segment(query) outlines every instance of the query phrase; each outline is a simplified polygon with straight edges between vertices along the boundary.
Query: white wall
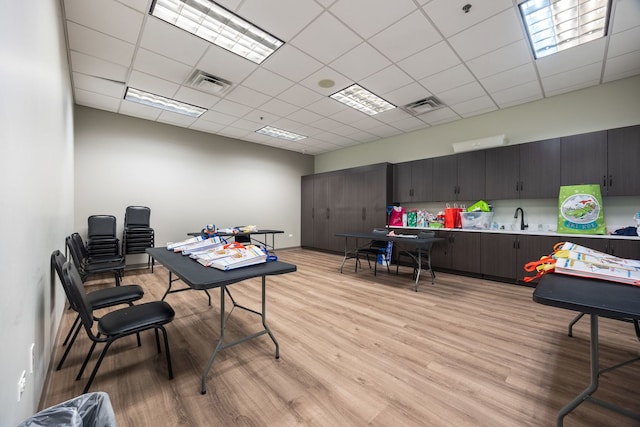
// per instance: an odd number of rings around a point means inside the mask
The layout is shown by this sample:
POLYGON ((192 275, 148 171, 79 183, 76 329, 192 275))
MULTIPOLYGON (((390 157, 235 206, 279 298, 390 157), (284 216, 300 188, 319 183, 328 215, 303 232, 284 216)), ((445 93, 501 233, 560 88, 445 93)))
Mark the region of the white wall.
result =
POLYGON ((23 0, 4 2, 0 20, 0 146, 0 210, 2 217, 0 224, 0 257, 3 266, 0 284, 0 344, 0 426, 15 425, 36 412, 50 360, 52 347, 65 300, 62 288, 58 282, 51 283, 49 260, 52 250, 64 248, 64 237, 72 230, 73 221, 73 109, 62 22, 58 1, 23 0), (22 370, 26 371, 26 389, 19 403, 17 384, 22 370), (30 373, 30 346, 35 343, 35 371, 30 373))
POLYGON ((640 124, 640 75, 606 84, 525 104, 421 130, 406 134, 315 156, 315 169, 316 173, 388 161, 393 163, 452 154, 452 143, 496 135, 505 134, 510 144, 518 144, 551 138, 631 125, 640 124))
MULTIPOLYGON (((156 246, 164 246, 169 241, 185 240, 187 232, 198 231, 206 224, 213 223, 220 227, 254 224, 261 228, 280 229, 285 231, 285 235, 276 235, 276 248, 300 246, 300 176, 313 173, 313 160, 312 156, 250 143, 80 106, 75 107, 75 229, 86 237, 88 216, 96 214, 116 215, 119 239, 124 222, 125 208, 130 205, 148 206, 151 210, 151 224, 156 236, 156 246)), ((135 264, 147 259, 138 255, 128 257, 128 263, 135 264)))

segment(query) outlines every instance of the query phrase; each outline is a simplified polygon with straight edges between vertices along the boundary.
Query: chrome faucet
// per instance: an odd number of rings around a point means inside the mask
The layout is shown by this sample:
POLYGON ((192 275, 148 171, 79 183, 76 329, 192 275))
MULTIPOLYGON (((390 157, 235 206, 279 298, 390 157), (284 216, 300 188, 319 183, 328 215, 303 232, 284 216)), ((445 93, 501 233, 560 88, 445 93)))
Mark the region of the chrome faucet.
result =
POLYGON ((518 207, 515 212, 514 217, 516 220, 518 217, 518 212, 522 213, 521 214, 520 230, 525 230, 528 226, 524 221, 524 212, 522 208, 520 207, 518 207))

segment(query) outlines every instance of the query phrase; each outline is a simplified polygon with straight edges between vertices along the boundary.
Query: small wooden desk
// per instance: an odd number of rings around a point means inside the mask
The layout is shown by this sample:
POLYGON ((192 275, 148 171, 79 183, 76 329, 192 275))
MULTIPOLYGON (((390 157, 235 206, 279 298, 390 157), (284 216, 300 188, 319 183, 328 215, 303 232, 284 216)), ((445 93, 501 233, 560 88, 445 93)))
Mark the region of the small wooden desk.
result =
POLYGON ((162 300, 170 293, 192 289, 206 291, 213 288, 220 288, 220 335, 207 366, 202 375, 201 384, 201 393, 206 394, 206 378, 219 351, 244 342, 267 333, 275 345, 275 358, 279 359, 279 345, 266 322, 266 276, 277 275, 295 272, 297 267, 292 264, 276 261, 225 271, 218 270, 210 267, 205 267, 187 256, 169 250, 165 247, 160 248, 150 248, 145 251, 170 271, 169 284, 162 300), (263 330, 228 343, 224 343, 225 333, 225 323, 227 319, 225 312, 225 293, 232 300, 232 311, 236 307, 260 316, 263 324, 263 330), (228 288, 230 285, 255 277, 262 277, 262 306, 260 313, 236 303, 228 288), (177 280, 182 280, 189 287, 171 291, 172 283, 177 280), (172 279, 174 273, 179 279, 172 279))
POLYGON ((640 288, 634 286, 595 279, 588 279, 560 274, 547 274, 541 278, 533 294, 533 300, 542 304, 576 311, 590 315, 590 326, 591 382, 589 386, 562 409, 557 416, 557 426, 562 426, 564 417, 583 402, 588 401, 635 419, 640 421, 640 414, 610 403, 603 401, 592 396, 597 389, 600 374, 640 360, 640 356, 603 370, 599 370, 598 320, 600 316, 617 319, 640 319, 640 288))

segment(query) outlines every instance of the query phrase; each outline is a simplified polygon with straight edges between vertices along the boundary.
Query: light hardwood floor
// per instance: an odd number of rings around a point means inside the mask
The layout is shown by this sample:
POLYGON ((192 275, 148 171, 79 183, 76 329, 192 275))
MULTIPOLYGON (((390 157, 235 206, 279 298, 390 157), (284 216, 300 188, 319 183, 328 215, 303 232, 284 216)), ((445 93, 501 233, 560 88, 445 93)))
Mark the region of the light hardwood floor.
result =
MULTIPOLYGON (((164 354, 156 354, 153 332, 143 333, 143 347, 137 347, 134 336, 113 344, 90 391, 107 391, 121 426, 554 426, 557 411, 589 384, 589 321, 585 318, 576 325, 573 338, 567 337, 567 325, 576 313, 533 303, 531 288, 439 273, 433 286, 427 280, 414 293, 408 267, 401 267, 399 277, 380 269, 376 277, 367 267, 355 274, 351 260, 340 275, 340 256, 299 249, 277 251, 281 260, 297 264, 298 272, 267 278, 267 320, 280 344, 280 360, 274 359, 274 345, 266 335, 220 352, 208 376, 208 394, 200 395, 200 378, 218 337, 219 317, 218 290, 212 290, 212 307, 203 292, 191 291, 169 295, 167 300, 176 310, 176 319, 167 326, 175 378, 168 380, 164 354)), ((80 336, 62 370, 51 372, 42 406, 47 407, 80 394, 89 373, 79 382, 73 380, 88 348, 87 336, 80 336)), ((630 324, 603 318, 600 323, 601 366, 606 367, 639 355, 640 345, 630 324)), ((603 375, 596 396, 640 412, 640 362, 603 375)), ((565 419, 565 426, 632 426, 640 424, 587 401, 565 419)), ((127 271, 124 283, 140 283, 146 291, 144 301, 160 299, 167 286, 168 271, 158 266, 153 274, 149 270, 127 271)), ((260 310, 260 280, 254 279, 230 287, 238 303, 260 310)), ((229 338, 261 329, 258 317, 235 309, 228 323, 229 338)), ((75 315, 67 310, 52 364, 54 368, 62 351, 61 341, 75 315)), ((98 280, 86 283, 89 290, 112 285, 98 280)))

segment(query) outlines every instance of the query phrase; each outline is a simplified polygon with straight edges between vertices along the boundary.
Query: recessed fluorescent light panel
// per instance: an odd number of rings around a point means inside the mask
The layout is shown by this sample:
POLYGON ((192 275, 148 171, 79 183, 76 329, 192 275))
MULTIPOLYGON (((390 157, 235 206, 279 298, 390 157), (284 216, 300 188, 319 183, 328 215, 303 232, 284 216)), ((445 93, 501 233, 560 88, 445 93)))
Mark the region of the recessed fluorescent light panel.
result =
POLYGON ((519 8, 525 25, 535 58, 536 59, 606 36, 610 12, 610 0, 530 0, 519 4, 519 8))
POLYGON ((269 126, 266 126, 262 128, 255 131, 257 133, 277 138, 284 139, 290 141, 298 141, 306 138, 306 136, 301 135, 291 132, 273 127, 269 126))
POLYGON ((134 88, 128 87, 126 91, 124 99, 130 101, 180 114, 186 115, 192 117, 198 117, 208 110, 206 109, 188 104, 168 98, 150 93, 139 90, 134 88))
POLYGON ((383 99, 370 92, 358 85, 355 84, 330 96, 332 98, 369 115, 374 115, 397 107, 383 99))
POLYGON ((285 43, 213 2, 208 0, 154 0, 149 13, 154 16, 187 31, 216 45, 259 64, 285 43))

